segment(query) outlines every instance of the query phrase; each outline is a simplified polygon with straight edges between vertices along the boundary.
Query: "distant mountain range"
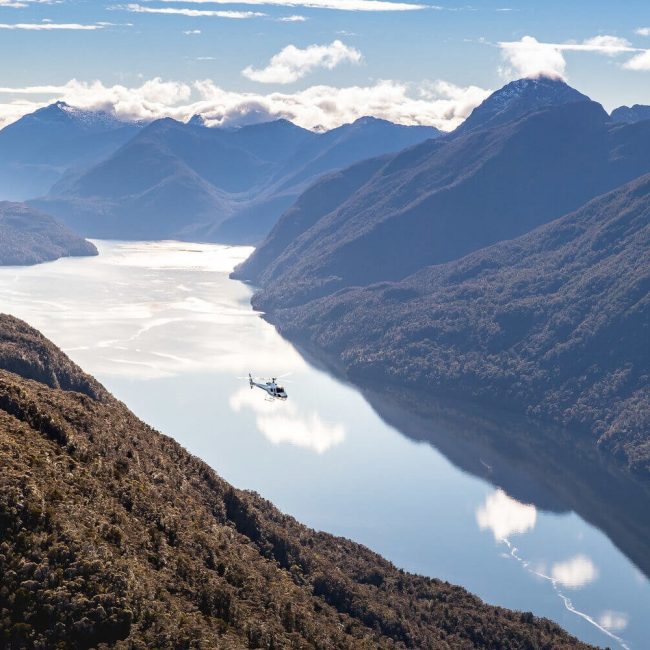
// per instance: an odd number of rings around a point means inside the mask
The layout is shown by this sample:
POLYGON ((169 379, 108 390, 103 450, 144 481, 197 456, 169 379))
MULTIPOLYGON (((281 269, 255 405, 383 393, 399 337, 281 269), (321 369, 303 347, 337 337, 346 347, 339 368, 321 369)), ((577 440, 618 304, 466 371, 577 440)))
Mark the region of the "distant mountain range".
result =
POLYGON ((205 128, 199 119, 186 124, 169 119, 155 121, 104 160, 78 173, 70 173, 54 186, 47 197, 34 202, 86 236, 147 239, 170 238, 253 243, 267 234, 277 218, 309 184, 323 174, 379 154, 396 151, 439 135, 438 130, 427 127, 408 127, 372 118, 361 118, 355 122, 321 134, 308 131, 284 120, 232 129, 205 128))
POLYGON ((631 107, 625 106, 618 107, 611 112, 611 119, 616 122, 631 123, 638 122, 644 120, 650 120, 650 106, 646 105, 640 105, 636 104, 631 107))
POLYGON ((97 250, 93 244, 76 235, 47 215, 29 208, 22 203, 0 202, 0 265, 25 265, 54 260, 61 257, 97 255, 97 250))
POLYGON ((460 587, 402 571, 361 545, 304 527, 255 494, 235 489, 177 443, 148 427, 40 334, 17 319, 2 314, 0 321, 0 562, 3 647, 80 648, 107 647, 170 648, 352 648, 436 650, 442 648, 546 648, 587 650, 587 646, 547 619, 486 604, 460 587))
MULTIPOLYGON (((649 273, 650 173, 650 121, 622 124, 612 122, 600 105, 568 91, 562 82, 548 80, 540 86, 540 108, 531 100, 529 83, 523 85, 530 112, 520 115, 519 96, 510 84, 484 102, 514 116, 509 122, 488 118, 485 125, 422 144, 399 153, 366 161, 319 180, 285 213, 265 241, 233 275, 261 286, 252 303, 286 334, 329 355, 347 375, 359 383, 377 381, 420 385, 435 394, 468 398, 559 422, 577 431, 589 431, 598 444, 640 472, 650 474, 648 367, 649 273), (559 104, 549 104, 552 85, 557 84, 559 104), (626 186, 586 205, 589 200, 629 182, 626 186)), ((477 116, 496 114, 478 107, 477 116)))
POLYGON ((57 180, 71 168, 81 168, 104 158, 135 135, 143 125, 121 121, 105 111, 89 111, 74 108, 63 102, 58 102, 23 117, 0 131, 0 199, 19 200, 36 197, 46 193, 57 180))

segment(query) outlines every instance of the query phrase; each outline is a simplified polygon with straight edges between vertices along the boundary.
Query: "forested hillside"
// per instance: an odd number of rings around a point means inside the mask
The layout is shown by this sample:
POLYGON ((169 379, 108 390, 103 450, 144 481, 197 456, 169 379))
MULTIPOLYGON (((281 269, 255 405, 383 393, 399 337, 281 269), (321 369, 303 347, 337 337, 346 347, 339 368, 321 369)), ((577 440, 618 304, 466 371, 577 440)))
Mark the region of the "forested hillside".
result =
MULTIPOLYGON (((617 456, 635 470, 650 475, 650 345, 650 175, 646 175, 587 204, 579 210, 515 240, 503 242, 447 264, 428 267, 395 284, 387 282, 347 289, 293 308, 274 310, 271 319, 290 337, 306 339, 340 360, 350 378, 424 386, 434 394, 459 396, 552 420, 590 435, 600 448, 617 456)), ((273 291, 259 293, 253 302, 260 309, 273 309, 273 291)))
POLYGON ((517 648, 587 648, 549 620, 486 605, 460 587, 404 573, 364 547, 302 526, 256 495, 235 489, 172 440, 146 426, 39 334, 11 316, 0 317, 0 533, 0 643, 8 649, 57 647, 178 648, 517 648))

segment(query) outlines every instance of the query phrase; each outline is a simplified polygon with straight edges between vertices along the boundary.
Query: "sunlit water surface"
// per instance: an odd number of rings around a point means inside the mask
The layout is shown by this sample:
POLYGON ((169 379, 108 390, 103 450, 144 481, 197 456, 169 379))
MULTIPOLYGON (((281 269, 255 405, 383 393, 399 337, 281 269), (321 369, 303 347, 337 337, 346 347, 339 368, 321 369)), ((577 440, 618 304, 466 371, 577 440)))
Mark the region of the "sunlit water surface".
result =
POLYGON ((429 444, 413 442, 383 422, 357 391, 313 367, 249 307, 250 288, 227 278, 230 270, 251 252, 251 248, 169 242, 145 243, 97 242, 100 257, 62 260, 33 267, 0 269, 1 310, 23 318, 44 333, 148 423, 170 435, 208 463, 235 486, 255 490, 304 523, 364 543, 403 568, 461 584, 488 602, 548 616, 582 639, 599 645, 642 649, 650 647, 650 586, 647 578, 598 530, 573 513, 557 515, 517 501, 503 491, 458 469, 429 444), (240 378, 249 372, 263 376, 291 373, 287 403, 270 402, 240 378))

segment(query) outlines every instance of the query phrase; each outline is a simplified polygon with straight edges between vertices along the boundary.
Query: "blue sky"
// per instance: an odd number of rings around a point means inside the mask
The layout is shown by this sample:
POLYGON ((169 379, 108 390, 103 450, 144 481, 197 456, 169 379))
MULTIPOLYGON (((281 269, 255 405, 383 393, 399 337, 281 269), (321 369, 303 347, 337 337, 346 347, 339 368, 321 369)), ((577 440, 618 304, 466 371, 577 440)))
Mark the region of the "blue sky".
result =
POLYGON ((248 0, 244 3, 200 0, 141 0, 137 3, 97 0, 0 0, 0 123, 6 123, 37 106, 58 98, 89 107, 114 107, 124 117, 154 117, 164 113, 183 119, 200 110, 218 122, 251 109, 271 116, 285 114, 306 126, 331 126, 365 112, 409 123, 433 123, 446 129, 454 126, 489 89, 496 89, 512 78, 549 69, 610 109, 621 104, 650 102, 650 1, 613 2, 575 0, 456 2, 442 2, 437 7, 428 0, 404 0, 396 6, 389 0, 292 0, 295 4, 285 7, 282 0, 248 0), (96 86, 65 86, 72 80, 96 86), (318 8, 304 4, 323 4, 339 8, 318 8))

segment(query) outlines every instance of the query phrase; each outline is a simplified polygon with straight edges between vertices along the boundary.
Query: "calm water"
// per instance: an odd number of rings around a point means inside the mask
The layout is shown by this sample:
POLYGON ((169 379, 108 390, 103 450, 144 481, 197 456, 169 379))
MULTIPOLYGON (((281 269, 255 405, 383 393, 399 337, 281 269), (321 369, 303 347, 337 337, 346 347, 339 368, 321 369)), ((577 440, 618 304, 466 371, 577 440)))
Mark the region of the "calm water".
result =
POLYGON ((567 482, 554 480, 555 498, 535 497, 544 481, 525 471, 517 475, 516 463, 503 462, 498 479, 484 480, 472 467, 493 469, 481 445, 470 441, 457 449, 459 436, 435 423, 437 446, 408 437, 384 420, 403 430, 398 408, 382 419, 359 392, 312 366, 249 307, 250 288, 228 279, 228 271, 251 252, 250 248, 191 244, 98 242, 99 258, 61 260, 31 268, 0 268, 1 310, 17 315, 42 331, 147 422, 174 437, 237 487, 255 490, 306 524, 362 542, 404 568, 463 585, 487 601, 550 617, 582 639, 603 646, 643 649, 650 647, 650 584, 640 567, 648 568, 648 539, 644 531, 623 531, 622 521, 637 522, 643 505, 628 513, 625 496, 606 504, 586 478, 567 475, 567 482), (256 376, 291 373, 287 403, 267 402, 261 390, 251 390, 241 378, 250 370, 256 376), (636 564, 617 548, 625 548, 636 564))

